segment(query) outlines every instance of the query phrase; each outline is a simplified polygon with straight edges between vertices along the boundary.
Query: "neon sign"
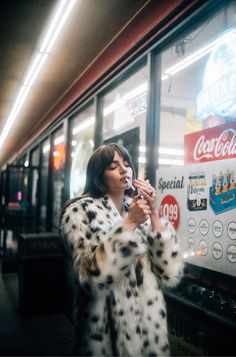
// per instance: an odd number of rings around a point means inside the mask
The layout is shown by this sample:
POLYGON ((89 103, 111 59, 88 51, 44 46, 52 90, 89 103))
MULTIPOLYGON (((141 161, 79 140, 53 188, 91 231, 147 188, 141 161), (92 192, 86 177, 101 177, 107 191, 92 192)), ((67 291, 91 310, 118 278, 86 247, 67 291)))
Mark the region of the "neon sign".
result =
POLYGON ((56 145, 53 152, 53 168, 57 171, 61 169, 63 167, 65 158, 65 144, 63 143, 59 143, 61 144, 56 145))

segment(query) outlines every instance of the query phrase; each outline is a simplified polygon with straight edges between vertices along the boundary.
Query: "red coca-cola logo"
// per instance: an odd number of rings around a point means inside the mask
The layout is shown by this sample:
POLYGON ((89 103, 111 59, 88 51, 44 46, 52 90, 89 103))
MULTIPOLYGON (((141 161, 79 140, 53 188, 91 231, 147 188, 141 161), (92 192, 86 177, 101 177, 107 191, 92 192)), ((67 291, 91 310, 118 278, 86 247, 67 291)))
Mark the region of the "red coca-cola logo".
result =
POLYGON ((217 160, 227 159, 236 157, 236 122, 232 123, 229 123, 197 132, 197 133, 190 134, 185 136, 185 163, 190 163, 203 162, 217 160))

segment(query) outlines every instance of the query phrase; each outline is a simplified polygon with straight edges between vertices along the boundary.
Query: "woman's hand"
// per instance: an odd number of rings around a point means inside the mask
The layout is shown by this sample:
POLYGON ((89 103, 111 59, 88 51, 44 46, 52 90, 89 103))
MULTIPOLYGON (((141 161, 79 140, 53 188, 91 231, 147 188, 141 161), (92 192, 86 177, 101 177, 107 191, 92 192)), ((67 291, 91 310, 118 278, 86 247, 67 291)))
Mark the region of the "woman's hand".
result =
POLYGON ((138 180, 134 180, 134 184, 140 192, 143 198, 145 198, 147 201, 152 213, 156 211, 157 209, 157 194, 155 188, 151 186, 149 180, 145 180, 137 179, 138 180))
POLYGON ((135 196, 132 201, 130 206, 128 215, 124 222, 125 226, 130 229, 134 230, 135 228, 149 219, 151 212, 151 210, 147 200, 144 197, 143 199, 140 193, 139 195, 135 196))
POLYGON ((154 187, 150 184, 149 180, 145 180, 137 179, 138 180, 134 180, 134 184, 140 192, 142 196, 147 202, 149 206, 151 211, 150 216, 150 218, 153 230, 160 231, 162 231, 163 227, 160 223, 158 211, 157 206, 157 193, 154 187))

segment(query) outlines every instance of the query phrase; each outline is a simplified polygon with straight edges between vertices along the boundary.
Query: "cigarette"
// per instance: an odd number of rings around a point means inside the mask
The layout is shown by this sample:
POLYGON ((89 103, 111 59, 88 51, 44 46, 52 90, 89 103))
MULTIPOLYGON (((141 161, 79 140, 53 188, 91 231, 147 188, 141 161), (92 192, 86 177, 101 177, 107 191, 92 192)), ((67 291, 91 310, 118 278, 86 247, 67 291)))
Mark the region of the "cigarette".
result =
POLYGON ((135 189, 131 182, 126 178, 126 180, 128 184, 133 191, 135 191, 135 189))

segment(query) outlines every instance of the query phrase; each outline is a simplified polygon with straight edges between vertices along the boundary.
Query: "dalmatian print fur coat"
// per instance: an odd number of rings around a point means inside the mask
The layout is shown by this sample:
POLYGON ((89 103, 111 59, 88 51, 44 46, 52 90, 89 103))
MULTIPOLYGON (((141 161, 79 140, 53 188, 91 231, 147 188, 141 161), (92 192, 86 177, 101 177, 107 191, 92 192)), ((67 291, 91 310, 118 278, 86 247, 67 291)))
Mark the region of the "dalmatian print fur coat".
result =
MULTIPOLYGON (((162 288, 175 286, 179 281, 182 275, 183 265, 180 249, 175 232, 170 223, 163 221, 164 229, 161 233, 152 231, 148 223, 141 225, 134 231, 125 229, 122 219, 111 199, 106 194, 104 197, 96 199, 89 197, 84 197, 72 200, 64 211, 61 221, 61 232, 73 261, 73 267, 75 275, 83 295, 83 300, 80 296, 80 305, 77 309, 77 322, 78 355, 103 356, 165 356, 169 354, 165 301, 163 297, 162 288)), ((127 213, 131 198, 125 195, 125 208, 127 213)))

